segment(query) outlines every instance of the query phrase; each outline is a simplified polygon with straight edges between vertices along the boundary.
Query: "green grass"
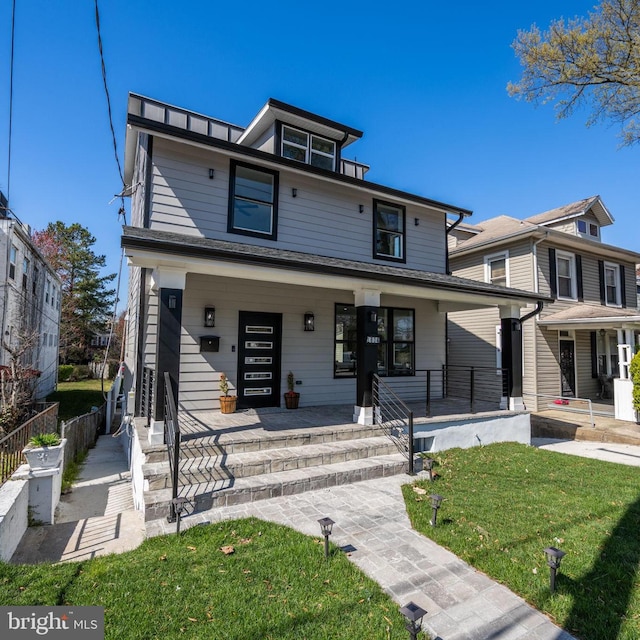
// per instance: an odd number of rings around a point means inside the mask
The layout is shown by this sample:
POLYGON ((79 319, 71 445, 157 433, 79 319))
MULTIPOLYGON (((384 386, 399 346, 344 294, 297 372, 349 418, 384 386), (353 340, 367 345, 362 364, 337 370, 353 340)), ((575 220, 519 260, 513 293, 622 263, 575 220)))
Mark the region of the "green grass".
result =
POLYGON ((288 528, 251 518, 243 520, 190 528, 179 537, 169 536, 147 539, 138 549, 123 554, 99 557, 84 562, 50 566, 0 565, 0 605, 95 605, 105 607, 106 640, 119 640, 183 638, 225 640, 351 640, 365 637, 369 640, 404 640, 407 634, 396 604, 334 546, 327 562, 320 539, 307 537, 288 528), (235 552, 226 556, 220 549, 229 544, 235 552))
POLYGON ((517 444, 497 444, 485 447, 463 450, 457 449, 434 455, 438 477, 432 485, 428 480, 416 483, 427 491, 427 495, 416 493, 409 484, 403 488, 407 508, 414 528, 450 550, 470 564, 505 585, 552 618, 557 624, 584 640, 637 640, 640 636, 640 583, 638 573, 640 561, 640 469, 557 453, 517 444), (549 591, 549 570, 542 550, 550 545, 567 552, 560 569, 554 595, 549 591), (445 499, 439 511, 437 527, 430 527, 431 510, 429 493, 440 493, 445 499))
MULTIPOLYGON (((105 402, 102 387, 103 382, 99 379, 89 379, 76 382, 59 382, 57 391, 51 394, 47 397, 47 401, 60 403, 58 417, 62 420, 67 420, 84 414, 90 412, 92 406, 102 406, 105 402)), ((104 384, 104 393, 108 392, 113 382, 105 379, 104 384)))

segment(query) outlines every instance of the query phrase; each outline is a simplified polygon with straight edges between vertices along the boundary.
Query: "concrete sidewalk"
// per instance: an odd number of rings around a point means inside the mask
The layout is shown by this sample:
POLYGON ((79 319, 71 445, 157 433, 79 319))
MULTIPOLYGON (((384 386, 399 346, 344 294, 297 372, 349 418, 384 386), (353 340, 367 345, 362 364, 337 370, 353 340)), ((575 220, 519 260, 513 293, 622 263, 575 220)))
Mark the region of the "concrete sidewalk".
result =
POLYGON ((56 524, 30 527, 23 537, 11 560, 13 564, 48 562, 53 563, 74 560, 83 560, 100 555, 123 552, 137 547, 145 538, 144 518, 142 513, 134 510, 127 461, 120 439, 107 435, 99 436, 95 447, 89 451, 77 482, 73 486, 71 492, 62 496, 56 512, 56 524))

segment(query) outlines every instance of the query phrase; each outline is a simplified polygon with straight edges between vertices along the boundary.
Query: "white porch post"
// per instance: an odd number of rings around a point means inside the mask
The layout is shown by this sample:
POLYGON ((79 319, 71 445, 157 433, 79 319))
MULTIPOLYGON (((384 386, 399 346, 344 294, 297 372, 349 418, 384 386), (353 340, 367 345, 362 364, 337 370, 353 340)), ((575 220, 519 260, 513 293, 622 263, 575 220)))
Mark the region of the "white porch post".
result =
POLYGON ((614 378, 614 410, 616 419, 634 422, 636 419, 635 411, 633 405, 633 383, 629 375, 629 368, 633 354, 634 333, 632 329, 627 329, 623 327, 616 330, 617 334, 619 367, 619 378, 614 378))

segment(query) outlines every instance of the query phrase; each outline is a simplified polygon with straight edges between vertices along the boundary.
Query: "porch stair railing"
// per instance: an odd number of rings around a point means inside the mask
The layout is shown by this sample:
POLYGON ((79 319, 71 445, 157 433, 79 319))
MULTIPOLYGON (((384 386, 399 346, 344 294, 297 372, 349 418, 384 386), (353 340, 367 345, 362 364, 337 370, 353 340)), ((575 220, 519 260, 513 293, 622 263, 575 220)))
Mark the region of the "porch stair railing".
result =
POLYGON ((373 374, 372 399, 374 423, 381 428, 392 441, 398 449, 408 460, 408 474, 414 475, 414 413, 394 392, 389 386, 382 381, 378 375, 373 374))
POLYGON ((571 397, 542 394, 524 393, 525 398, 530 397, 543 400, 546 404, 545 409, 549 409, 588 414, 590 422, 592 428, 595 428, 594 413, 591 399, 585 398, 571 397))
POLYGON ((166 517, 169 522, 176 522, 176 500, 178 496, 179 473, 181 445, 181 432, 176 409, 171 380, 168 372, 164 372, 164 438, 168 453, 170 469, 172 496, 169 515, 166 517))
POLYGON ((153 409, 154 370, 148 367, 144 367, 143 370, 142 389, 141 394, 141 413, 146 419, 146 425, 148 429, 150 427, 153 409))

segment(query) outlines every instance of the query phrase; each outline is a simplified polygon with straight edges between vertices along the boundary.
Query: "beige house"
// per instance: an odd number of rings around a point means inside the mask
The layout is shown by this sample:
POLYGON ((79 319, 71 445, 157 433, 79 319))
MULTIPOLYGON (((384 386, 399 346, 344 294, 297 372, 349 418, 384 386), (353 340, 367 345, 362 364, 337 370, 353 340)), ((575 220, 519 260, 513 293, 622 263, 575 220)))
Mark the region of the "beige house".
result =
MULTIPOLYGON (((604 404, 615 404, 615 415, 627 420, 629 397, 628 366, 640 328, 640 315, 636 293, 636 265, 640 260, 640 254, 603 243, 601 230, 615 221, 598 195, 523 220, 501 215, 476 225, 462 223, 452 228, 449 237, 450 270, 456 276, 527 290, 553 298, 532 321, 522 324, 523 368, 523 394, 527 408, 536 409, 539 405, 566 398, 584 398, 604 404)), ((452 313, 448 315, 449 364, 501 364, 501 338, 500 321, 495 309, 479 309, 452 313)))

